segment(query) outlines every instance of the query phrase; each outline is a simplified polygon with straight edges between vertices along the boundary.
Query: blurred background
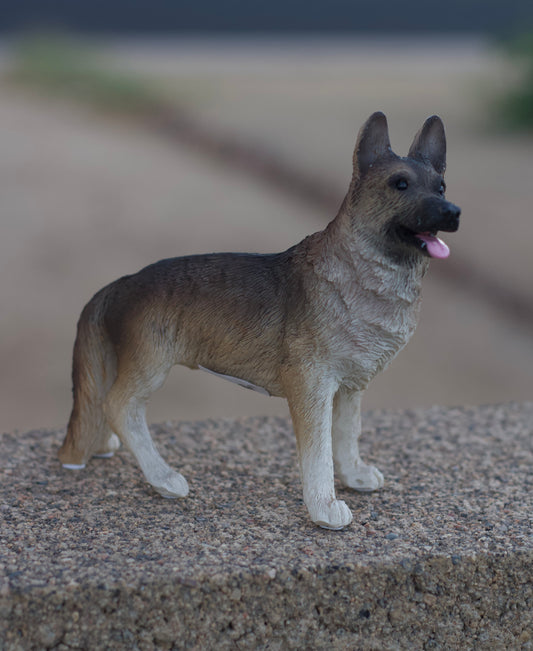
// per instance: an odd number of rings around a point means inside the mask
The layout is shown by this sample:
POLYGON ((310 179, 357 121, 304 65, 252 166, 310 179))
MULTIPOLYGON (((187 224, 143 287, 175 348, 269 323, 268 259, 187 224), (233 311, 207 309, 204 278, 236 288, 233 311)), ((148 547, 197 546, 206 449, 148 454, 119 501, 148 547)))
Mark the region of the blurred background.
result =
MULTIPOLYGON (((452 253, 447 261, 433 261, 425 285, 420 326, 408 346, 368 390, 364 408, 487 403, 533 399, 533 208, 533 6, 529 0, 499 2, 472 0, 382 2, 272 0, 268 3, 156 0, 89 2, 18 0, 0 8, 0 431, 65 426, 71 405, 70 368, 76 321, 85 302, 106 283, 164 257, 223 250, 269 252, 285 249, 333 219, 349 182, 353 147, 358 129, 371 112, 382 109, 388 116, 393 149, 403 156, 424 119, 435 112, 444 119, 448 141, 447 197, 463 208, 461 231, 445 236, 452 253)), ((148 414, 151 421, 288 413, 285 402, 250 392, 202 373, 175 367, 165 386, 153 397, 148 414)))

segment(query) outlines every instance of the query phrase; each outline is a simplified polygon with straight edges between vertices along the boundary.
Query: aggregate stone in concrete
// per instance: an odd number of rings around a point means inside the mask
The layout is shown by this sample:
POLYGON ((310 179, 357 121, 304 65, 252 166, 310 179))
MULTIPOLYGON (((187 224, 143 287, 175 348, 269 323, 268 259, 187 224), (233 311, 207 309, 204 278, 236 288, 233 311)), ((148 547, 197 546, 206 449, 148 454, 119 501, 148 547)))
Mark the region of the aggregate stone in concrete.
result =
POLYGON ((387 480, 382 491, 362 495, 338 487, 338 494, 354 511, 353 525, 338 533, 317 528, 309 521, 302 502, 291 423, 273 417, 153 425, 153 435, 165 458, 187 477, 192 493, 184 500, 164 500, 147 485, 128 451, 121 450, 111 459, 94 459, 81 472, 63 470, 55 457, 64 431, 41 431, 3 435, 1 440, 0 649, 357 649, 533 649, 533 402, 480 407, 366 413, 362 456, 382 469, 387 480))

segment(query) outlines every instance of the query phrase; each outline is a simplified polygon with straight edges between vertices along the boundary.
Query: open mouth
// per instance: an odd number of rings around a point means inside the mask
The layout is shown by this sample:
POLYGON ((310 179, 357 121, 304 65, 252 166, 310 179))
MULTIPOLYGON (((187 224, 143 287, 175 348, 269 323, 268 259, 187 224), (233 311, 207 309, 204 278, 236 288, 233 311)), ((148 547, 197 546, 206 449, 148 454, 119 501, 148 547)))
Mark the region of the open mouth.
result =
POLYGON ((450 254, 450 250, 446 243, 434 234, 432 233, 427 232, 423 233, 413 233, 415 240, 417 240, 417 245, 428 255, 433 258, 440 259, 446 259, 450 254))
POLYGON ((437 259, 446 259, 450 254, 450 250, 446 243, 437 236, 435 232, 425 231, 427 232, 417 232, 402 226, 397 231, 401 239, 410 245, 415 247, 421 252, 429 257, 437 259))

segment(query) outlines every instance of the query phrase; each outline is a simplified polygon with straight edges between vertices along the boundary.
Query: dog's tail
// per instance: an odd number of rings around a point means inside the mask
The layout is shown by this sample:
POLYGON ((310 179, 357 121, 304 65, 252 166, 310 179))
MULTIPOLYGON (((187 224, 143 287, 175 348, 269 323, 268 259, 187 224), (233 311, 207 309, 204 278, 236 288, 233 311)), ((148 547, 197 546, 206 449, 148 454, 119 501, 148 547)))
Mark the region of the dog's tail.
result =
POLYGON ((116 354, 105 328, 104 319, 106 307, 114 285, 109 285, 96 294, 85 307, 79 319, 73 354, 72 376, 73 388, 73 406, 64 441, 57 455, 65 468, 82 468, 92 455, 110 456, 119 445, 118 438, 112 434, 105 417, 103 409, 104 400, 116 377, 116 354))

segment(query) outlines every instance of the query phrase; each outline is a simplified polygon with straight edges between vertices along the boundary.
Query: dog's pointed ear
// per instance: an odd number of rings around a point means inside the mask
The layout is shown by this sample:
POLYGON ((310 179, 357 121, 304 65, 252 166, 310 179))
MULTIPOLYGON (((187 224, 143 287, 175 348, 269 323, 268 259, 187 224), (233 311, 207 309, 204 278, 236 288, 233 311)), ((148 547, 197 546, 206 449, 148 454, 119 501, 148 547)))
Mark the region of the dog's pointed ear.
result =
POLYGON ((410 148, 408 157, 426 163, 430 163, 439 174, 443 174, 446 167, 446 141, 444 127, 442 120, 435 115, 428 118, 421 129, 416 135, 410 148))
POLYGON ((392 152, 389 139, 388 128, 386 116, 381 112, 374 112, 368 119, 360 129, 355 147, 353 158, 353 164, 354 178, 362 178, 375 162, 382 157, 392 155, 392 152))

